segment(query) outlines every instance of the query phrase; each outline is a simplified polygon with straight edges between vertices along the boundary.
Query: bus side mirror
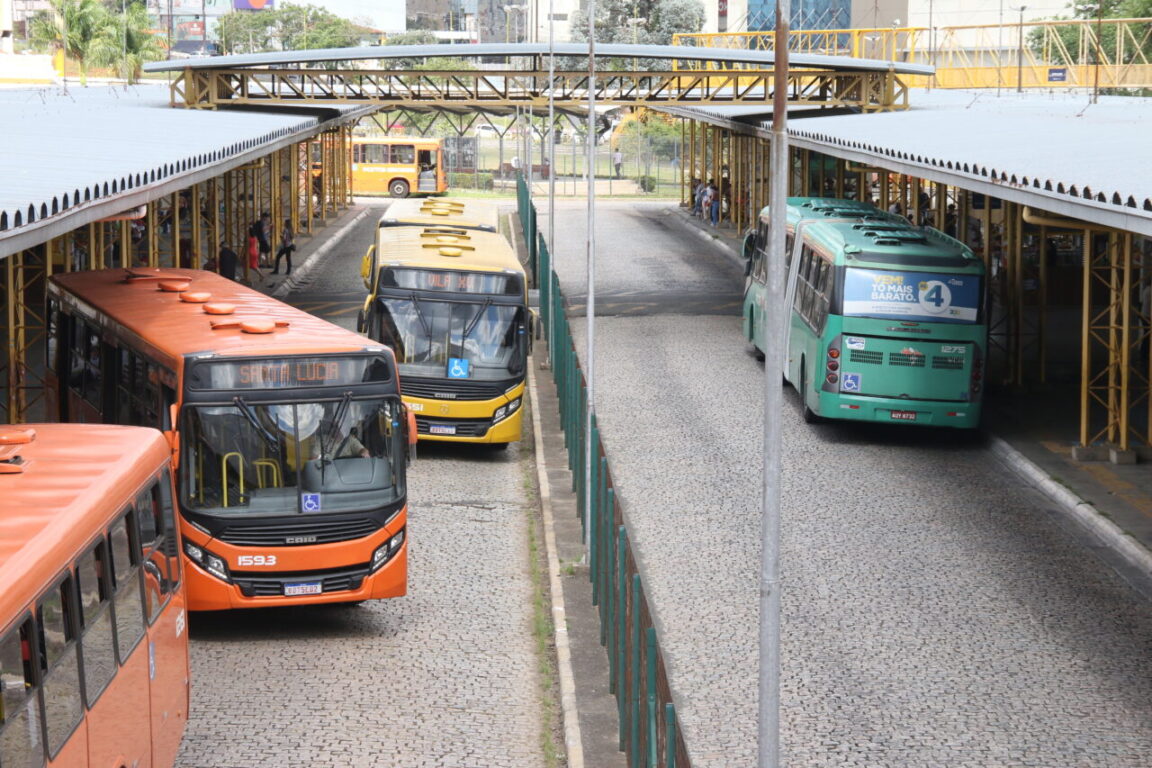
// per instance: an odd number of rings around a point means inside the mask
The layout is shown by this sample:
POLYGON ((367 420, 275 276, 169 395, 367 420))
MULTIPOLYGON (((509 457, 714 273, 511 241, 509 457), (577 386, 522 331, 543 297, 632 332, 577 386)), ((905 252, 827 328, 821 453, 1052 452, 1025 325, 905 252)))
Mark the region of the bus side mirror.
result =
POLYGON ((362 261, 361 270, 361 274, 365 287, 370 291, 372 287, 371 282, 373 259, 376 247, 373 243, 367 251, 362 261))
POLYGON ((415 412, 405 406, 407 429, 407 438, 409 446, 416 446, 418 439, 418 433, 415 412))
POLYGON ((742 247, 742 255, 745 261, 745 275, 750 275, 752 259, 755 251, 756 239, 755 231, 745 234, 742 247))

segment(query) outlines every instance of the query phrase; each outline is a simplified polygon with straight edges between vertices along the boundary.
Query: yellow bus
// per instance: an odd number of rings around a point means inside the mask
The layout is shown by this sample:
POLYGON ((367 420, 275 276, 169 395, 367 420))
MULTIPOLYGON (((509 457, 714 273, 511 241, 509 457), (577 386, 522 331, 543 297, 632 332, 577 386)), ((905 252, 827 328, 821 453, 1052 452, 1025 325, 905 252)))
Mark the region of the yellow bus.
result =
POLYGON ((352 187, 354 195, 404 197, 414 194, 442 195, 448 187, 440 138, 402 137, 354 137, 352 144, 352 187))
POLYGON ((403 226, 445 226, 468 230, 499 231, 499 205, 489 200, 441 197, 437 198, 398 200, 390 204, 387 210, 380 220, 380 227, 403 226))
POLYGON ((393 349, 401 376, 401 397, 414 414, 419 439, 489 444, 500 449, 520 439, 522 402, 530 343, 530 316, 527 301, 525 273, 510 243, 498 233, 452 227, 382 226, 377 229, 376 242, 363 259, 362 273, 368 293, 358 320, 358 330, 393 349))

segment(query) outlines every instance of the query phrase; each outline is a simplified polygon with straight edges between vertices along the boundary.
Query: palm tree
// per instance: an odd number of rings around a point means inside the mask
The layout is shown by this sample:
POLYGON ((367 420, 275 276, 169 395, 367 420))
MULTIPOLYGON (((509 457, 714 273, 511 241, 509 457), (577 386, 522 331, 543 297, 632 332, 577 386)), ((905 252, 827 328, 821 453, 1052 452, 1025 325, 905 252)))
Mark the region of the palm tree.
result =
POLYGON ((66 56, 75 59, 80 69, 81 86, 86 86, 88 68, 94 49, 98 47, 101 36, 105 35, 108 27, 113 23, 108 13, 98 0, 49 0, 49 10, 34 17, 31 22, 31 37, 33 42, 64 52, 66 56))
POLYGON ((149 32, 150 24, 145 4, 133 1, 122 13, 110 17, 110 24, 105 26, 90 52, 93 63, 105 66, 115 66, 129 83, 135 83, 141 78, 143 63, 164 58, 165 48, 160 38, 149 32))

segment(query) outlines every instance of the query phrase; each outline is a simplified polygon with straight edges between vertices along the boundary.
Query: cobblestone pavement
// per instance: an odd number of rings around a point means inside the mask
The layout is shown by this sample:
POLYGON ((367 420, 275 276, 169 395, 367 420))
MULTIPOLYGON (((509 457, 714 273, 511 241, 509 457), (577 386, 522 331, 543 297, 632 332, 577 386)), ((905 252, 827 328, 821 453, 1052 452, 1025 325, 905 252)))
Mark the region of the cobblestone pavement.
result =
MULTIPOLYGON (((185 768, 294 768, 308 766, 395 768, 535 768, 542 765, 540 698, 531 628, 532 595, 528 560, 526 496, 519 452, 515 443, 506 451, 422 447, 409 471, 409 596, 352 607, 326 607, 193 615, 191 622, 193 692, 192 713, 177 764, 185 768)), ((317 301, 321 294, 353 290, 359 283, 359 263, 374 225, 370 215, 301 290, 303 300, 317 301)), ((337 319, 350 328, 355 315, 337 319)))
MULTIPOLYGON (((984 449, 979 437, 939 431, 839 424, 803 425, 794 392, 785 392, 782 533, 782 764, 797 766, 980 766, 1149 766, 1152 750, 1152 609, 1098 560, 1075 532, 1066 531, 1048 501, 1023 486, 984 449)), ((634 542, 646 567, 646 591, 657 615, 677 708, 695 768, 755 766, 763 371, 742 342, 739 317, 667 315, 597 319, 597 413, 634 542)), ((702 291, 730 290, 740 271, 694 237, 670 233, 657 206, 600 204, 598 281, 605 289, 638 290, 643 281, 681 291, 678 281, 701 275, 702 291)), ((584 209, 557 206, 557 265, 566 291, 584 292, 584 209)), ((584 320, 574 324, 583 350, 584 320)))

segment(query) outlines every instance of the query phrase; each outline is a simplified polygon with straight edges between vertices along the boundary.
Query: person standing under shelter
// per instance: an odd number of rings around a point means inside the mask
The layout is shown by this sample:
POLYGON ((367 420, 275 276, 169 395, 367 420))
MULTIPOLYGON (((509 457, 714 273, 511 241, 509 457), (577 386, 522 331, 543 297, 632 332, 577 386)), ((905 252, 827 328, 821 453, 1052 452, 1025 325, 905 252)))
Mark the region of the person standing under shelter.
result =
POLYGON ((256 247, 256 266, 268 266, 271 256, 271 238, 270 215, 265 212, 256 220, 252 224, 249 231, 250 243, 254 238, 256 247))
POLYGON ((235 250, 230 248, 226 240, 221 240, 220 245, 217 262, 214 266, 218 269, 218 274, 231 280, 236 280, 236 269, 239 261, 239 257, 235 250))
POLYGON ((511 165, 513 176, 516 176, 519 172, 521 167, 519 155, 514 155, 511 160, 511 165))
POLYGON ((615 179, 622 179, 622 173, 623 155, 621 150, 617 149, 613 155, 613 162, 615 170, 615 179))
POLYGON ((286 257, 286 275, 290 275, 292 270, 292 254, 296 249, 294 242, 294 234, 291 227, 291 219, 285 219, 280 238, 280 246, 275 256, 275 260, 271 274, 275 275, 279 273, 279 268, 281 257, 286 257))

